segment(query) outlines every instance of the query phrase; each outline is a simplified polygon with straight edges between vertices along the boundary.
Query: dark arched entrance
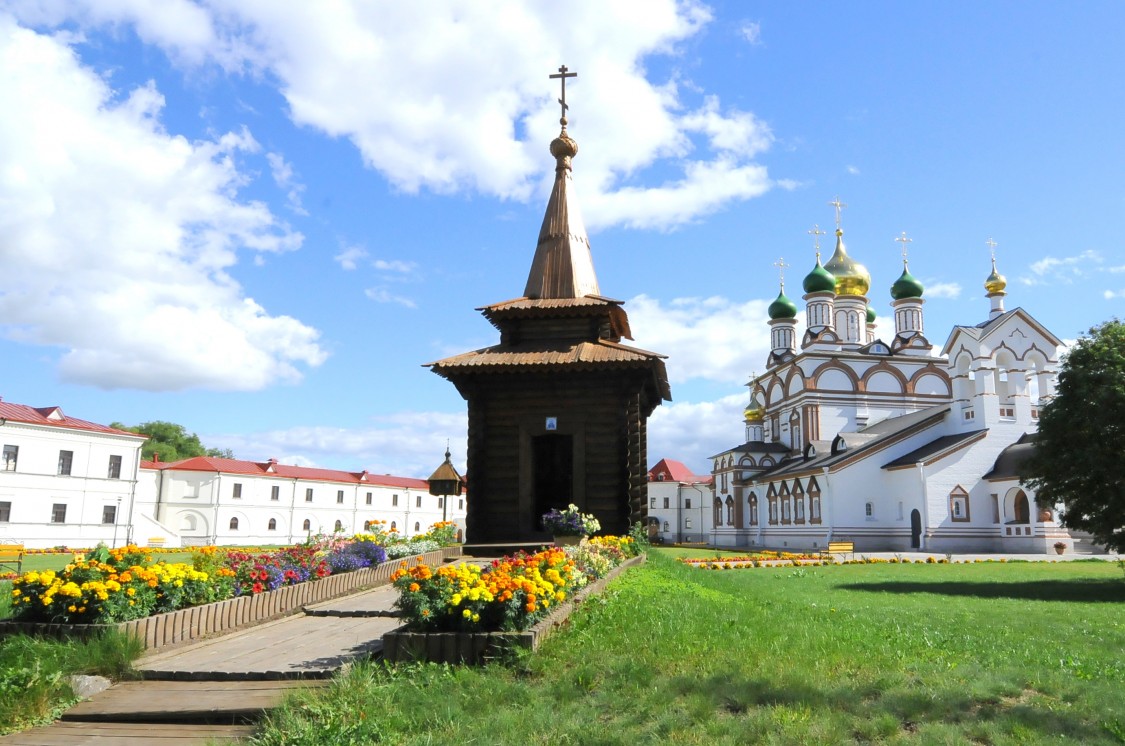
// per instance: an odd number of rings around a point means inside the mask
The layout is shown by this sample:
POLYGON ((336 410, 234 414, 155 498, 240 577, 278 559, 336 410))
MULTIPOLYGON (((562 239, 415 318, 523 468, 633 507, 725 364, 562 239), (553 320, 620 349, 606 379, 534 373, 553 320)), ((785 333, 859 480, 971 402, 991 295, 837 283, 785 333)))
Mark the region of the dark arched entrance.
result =
POLYGON ((920 548, 921 544, 921 537, 922 527, 920 511, 914 508, 911 513, 911 548, 920 548))
POLYGON ((1021 490, 1016 495, 1013 508, 1014 516, 1014 523, 1021 524, 1025 524, 1029 523, 1029 503, 1026 494, 1021 490))

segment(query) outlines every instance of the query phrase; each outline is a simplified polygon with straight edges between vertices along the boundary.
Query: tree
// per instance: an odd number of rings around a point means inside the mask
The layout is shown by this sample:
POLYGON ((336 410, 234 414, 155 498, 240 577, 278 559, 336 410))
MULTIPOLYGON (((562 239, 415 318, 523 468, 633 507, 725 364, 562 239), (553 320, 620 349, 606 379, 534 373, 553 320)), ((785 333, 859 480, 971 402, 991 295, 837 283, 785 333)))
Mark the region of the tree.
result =
POLYGON ((200 456, 207 456, 223 458, 234 458, 233 452, 229 449, 206 448, 195 433, 189 433, 184 426, 166 421, 151 421, 135 426, 126 426, 118 422, 111 423, 110 427, 149 436, 142 449, 142 459, 153 460, 154 455, 158 456, 160 461, 169 462, 200 456))
POLYGON ((1090 532, 1097 542, 1117 551, 1125 551, 1125 323, 1115 319, 1089 330, 1066 355, 1060 367, 1056 395, 1041 409, 1035 451, 1024 466, 1022 481, 1036 491, 1038 503, 1045 507, 1064 505, 1059 521, 1065 526, 1090 532))

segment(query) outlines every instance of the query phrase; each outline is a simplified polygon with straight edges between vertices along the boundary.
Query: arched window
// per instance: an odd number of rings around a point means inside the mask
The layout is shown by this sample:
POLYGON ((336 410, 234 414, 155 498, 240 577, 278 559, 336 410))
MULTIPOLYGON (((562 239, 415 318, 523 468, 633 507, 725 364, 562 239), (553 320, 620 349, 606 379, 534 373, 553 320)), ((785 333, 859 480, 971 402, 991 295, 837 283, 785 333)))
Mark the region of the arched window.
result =
POLYGON ((310 531, 311 529, 311 520, 306 518, 303 522, 302 529, 305 531, 310 531))
POLYGON ((734 502, 732 497, 728 496, 726 503, 726 519, 727 525, 734 526, 734 502))
POLYGON ((670 525, 668 521, 664 521, 663 526, 663 531, 668 533, 670 529, 670 525))
POLYGON ((717 496, 713 503, 713 526, 719 526, 722 522, 722 502, 717 496))
POLYGON ((268 531, 276 531, 277 527, 277 520, 274 518, 270 518, 268 522, 268 531))
POLYGON ((336 520, 334 526, 334 531, 338 532, 343 530, 343 525, 341 520, 336 520))
POLYGON ((369 531, 371 527, 371 521, 365 521, 363 525, 363 528, 365 532, 369 531))
POLYGON ((414 532, 417 533, 420 531, 420 524, 421 523, 417 522, 414 525, 414 532))
POLYGON ((397 531, 397 523, 396 521, 392 521, 389 530, 392 531, 397 531))
POLYGON ((237 517, 233 517, 230 519, 229 526, 229 530, 238 530, 239 522, 237 517))
POLYGON ((751 493, 749 500, 750 525, 753 526, 758 525, 759 520, 758 515, 758 500, 755 493, 751 493))

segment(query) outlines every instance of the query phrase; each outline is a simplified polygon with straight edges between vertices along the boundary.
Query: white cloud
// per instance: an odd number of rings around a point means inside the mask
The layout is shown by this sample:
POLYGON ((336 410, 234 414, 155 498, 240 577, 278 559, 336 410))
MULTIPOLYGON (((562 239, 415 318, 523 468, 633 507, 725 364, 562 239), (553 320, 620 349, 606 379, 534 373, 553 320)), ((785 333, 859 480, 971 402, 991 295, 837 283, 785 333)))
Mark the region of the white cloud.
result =
POLYGON ((387 260, 377 259, 372 262, 372 265, 377 271, 404 274, 412 274, 417 268, 417 264, 414 262, 399 260, 387 260))
POLYGON ((1106 300, 1111 300, 1117 298, 1125 298, 1125 290, 1115 291, 1109 290, 1105 290, 1103 295, 1106 300))
POLYGON ((333 257, 335 261, 339 263, 344 270, 353 271, 357 268, 359 260, 366 258, 368 254, 363 248, 356 246, 344 246, 341 252, 333 257))
POLYGON ((962 288, 958 282, 934 282, 925 284, 925 295, 929 298, 942 298, 955 299, 961 296, 962 288))
POLYGON ((1040 283, 1038 279, 1050 274, 1053 279, 1069 282, 1075 277, 1084 276, 1086 267, 1092 264, 1100 264, 1102 260, 1100 254, 1093 250, 1087 250, 1076 256, 1057 258, 1048 256, 1031 264, 1030 269, 1037 277, 1024 280, 1025 284, 1033 285, 1040 283))
POLYGON ((19 341, 62 348, 59 370, 65 380, 102 387, 174 390, 198 387, 244 391, 301 378, 299 366, 318 366, 325 358, 316 330, 292 318, 267 314, 227 273, 241 251, 274 252, 297 249, 303 240, 259 202, 239 200, 237 190, 247 182, 237 163, 259 149, 247 130, 196 142, 165 133, 159 119, 164 99, 151 82, 120 98, 97 75, 80 65, 63 37, 46 37, 21 28, 0 12, 0 182, 0 333, 19 341))
POLYGON ((739 35, 746 41, 752 45, 756 46, 761 44, 761 26, 760 22, 745 21, 740 26, 738 30, 739 35))
POLYGON ((638 347, 668 355, 667 365, 670 379, 673 383, 696 379, 703 379, 726 383, 745 384, 753 370, 763 370, 769 351, 770 338, 767 313, 768 301, 755 300, 739 303, 718 296, 707 298, 677 298, 666 304, 641 294, 626 303, 638 347))
POLYGON ((736 393, 712 402, 690 402, 668 403, 656 408, 648 422, 648 446, 649 468, 663 457, 681 461, 698 475, 710 474, 709 457, 735 445, 745 442, 745 432, 741 414, 748 401, 748 393, 736 393))
POLYGON ((299 215, 305 216, 309 214, 302 205, 301 194, 305 190, 305 186, 297 181, 294 176, 291 164, 287 163, 281 154, 271 152, 266 154, 271 170, 271 174, 278 187, 286 192, 287 204, 290 210, 299 215))
POLYGON ((851 175, 858 175, 861 173, 859 168, 853 165, 847 165, 846 168, 847 173, 851 175))
POLYGON ((213 447, 230 448, 238 458, 259 461, 276 458, 282 463, 360 471, 364 469, 376 474, 388 474, 425 479, 441 463, 448 440, 455 466, 464 474, 464 449, 467 436, 467 416, 465 412, 401 412, 376 418, 369 427, 351 429, 312 425, 243 435, 206 435, 201 438, 213 447))
POLYGON ((379 303, 395 303, 411 309, 417 308, 416 302, 407 297, 393 294, 384 288, 378 287, 373 287, 365 290, 364 292, 367 297, 372 300, 379 303))
POLYGON ((78 0, 53 4, 50 14, 29 3, 16 9, 28 21, 96 27, 132 23, 143 41, 159 46, 180 64, 216 63, 234 74, 249 69, 266 80, 276 80, 294 122, 334 137, 348 137, 366 161, 402 191, 477 192, 506 199, 526 200, 546 189, 553 171, 546 144, 558 132, 555 82, 546 79, 561 59, 582 66, 568 86, 572 135, 582 143, 576 166, 589 226, 623 225, 667 229, 763 193, 772 186, 765 167, 752 161, 772 142, 768 128, 749 113, 722 107, 715 96, 700 97, 674 70, 667 81, 646 78, 649 57, 677 55, 677 45, 699 34, 711 18, 709 9, 694 0, 654 0, 641 4, 577 0, 565 6, 482 0, 456 0, 446 3, 372 3, 350 0, 329 4, 178 2, 169 5, 141 0, 78 0), (167 17, 183 17, 182 27, 168 21, 167 17))

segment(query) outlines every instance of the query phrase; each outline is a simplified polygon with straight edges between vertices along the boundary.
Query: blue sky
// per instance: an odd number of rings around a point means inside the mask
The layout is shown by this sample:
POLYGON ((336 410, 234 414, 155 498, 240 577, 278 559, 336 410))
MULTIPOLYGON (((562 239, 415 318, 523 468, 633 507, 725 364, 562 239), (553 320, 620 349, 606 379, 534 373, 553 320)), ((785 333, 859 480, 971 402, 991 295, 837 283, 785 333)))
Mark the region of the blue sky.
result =
POLYGON ((668 354, 674 397, 650 421, 650 461, 672 456, 703 472, 707 456, 741 440, 745 380, 767 357, 765 308, 777 293, 776 258, 785 257, 791 297, 814 260, 809 228, 834 226, 830 199, 841 197, 848 251, 871 270, 880 337, 890 339, 889 287, 902 269, 896 235, 911 236, 911 271, 927 285, 926 333, 940 347, 952 325, 986 319, 990 236, 1009 284, 1007 307, 1022 306, 1065 340, 1123 311, 1125 256, 1116 237, 1125 204, 1125 138, 1121 138, 1124 6, 1119 3, 775 3, 571 2, 321 3, 96 0, 46 3, 7 1, 0 12, 0 397, 100 422, 172 419, 242 457, 425 477, 436 466, 449 439, 456 463, 464 460, 465 405, 452 386, 420 366, 448 354, 494 344, 498 336, 473 308, 521 294, 554 167, 546 147, 558 130, 557 83, 546 77, 564 63, 580 75, 568 84, 572 136, 580 143, 574 171, 603 294, 625 300, 638 346, 668 354))

